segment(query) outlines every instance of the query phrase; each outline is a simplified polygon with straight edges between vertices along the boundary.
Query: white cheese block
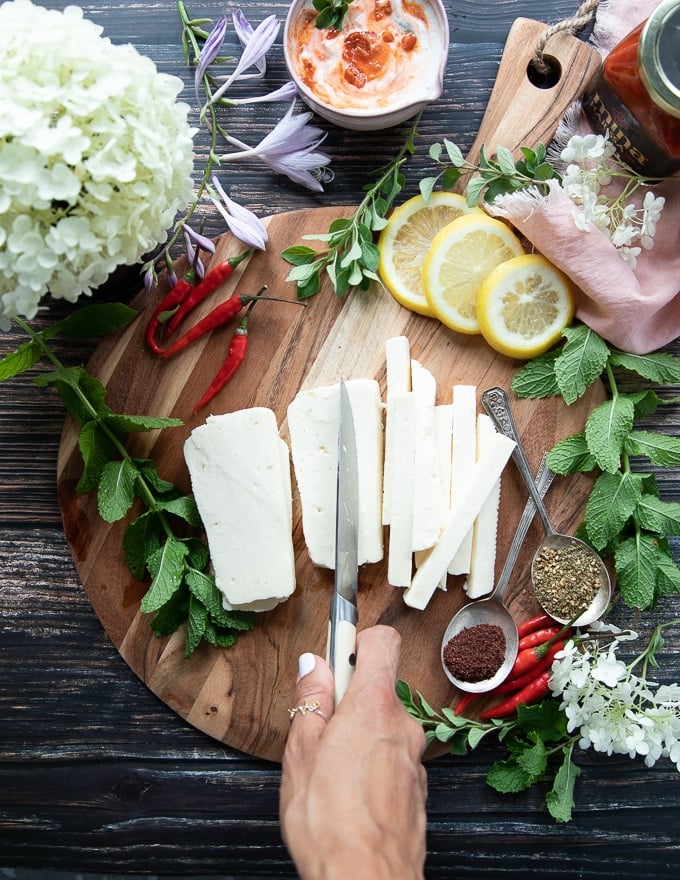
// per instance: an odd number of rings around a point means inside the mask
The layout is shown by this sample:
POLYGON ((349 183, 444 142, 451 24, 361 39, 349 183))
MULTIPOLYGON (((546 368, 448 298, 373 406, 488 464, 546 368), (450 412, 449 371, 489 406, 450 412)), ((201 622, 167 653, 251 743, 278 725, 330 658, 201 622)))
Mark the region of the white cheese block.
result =
MULTIPOLYGON (((494 587, 499 505, 501 489, 501 480, 499 476, 474 522, 470 571, 464 586, 467 596, 472 600, 491 593, 494 587)), ((485 414, 479 414, 477 421, 477 456, 481 457, 494 441, 496 430, 490 417, 485 414)))
MULTIPOLYGON (((339 416, 339 383, 300 391, 289 406, 287 413, 293 463, 301 502, 303 531, 310 558, 315 565, 333 569, 335 564, 335 540, 337 493, 337 455, 339 416)), ((384 552, 381 512, 383 468, 383 445, 382 404, 378 383, 369 379, 354 379, 346 382, 355 429, 359 486, 358 564, 381 561, 384 552)))
POLYGON ((432 547, 437 541, 445 522, 445 518, 448 513, 448 505, 443 505, 437 445, 435 411, 436 381, 433 375, 416 360, 411 360, 412 387, 415 398, 416 437, 414 487, 414 503, 412 549, 418 551, 432 547))
POLYGON ((390 404, 395 394, 401 394, 411 390, 411 368, 410 347, 408 339, 404 336, 389 338, 385 343, 386 365, 386 401, 384 471, 382 509, 382 524, 389 524, 392 507, 392 484, 394 435, 394 420, 390 404))
POLYGON ((292 497, 289 456, 286 444, 279 436, 275 415, 270 409, 260 407, 209 417, 204 424, 194 429, 184 445, 184 454, 191 479, 192 489, 206 533, 217 586, 224 598, 225 607, 261 610, 268 610, 291 595, 295 588, 295 565, 292 535, 292 497))
MULTIPOLYGON (((456 385, 453 389, 453 431, 451 477, 451 503, 454 504, 457 496, 465 492, 476 457, 476 417, 477 413, 476 386, 466 385, 456 385)), ((454 575, 469 573, 470 568, 472 545, 472 532, 463 539, 454 558, 449 561, 448 573, 454 575)))
MULTIPOLYGON (((452 447, 452 416, 453 408, 452 404, 435 405, 435 430, 440 479, 441 506, 444 513, 442 528, 446 523, 450 506, 451 459, 452 447)), ((425 550, 418 551, 414 554, 416 568, 420 567, 431 551, 431 547, 425 550)), ((447 590, 447 573, 445 572, 440 580, 439 586, 442 590, 447 590)))
POLYGON ((452 504, 449 520, 440 539, 421 566, 416 572, 410 586, 404 593, 404 601, 411 607, 423 610, 427 605, 436 589, 449 561, 453 557, 470 530, 486 499, 492 491, 514 449, 515 443, 504 435, 496 434, 489 448, 474 465, 468 482, 464 491, 458 493, 452 504))
POLYGON ((391 518, 389 537, 387 581, 393 586, 406 587, 411 583, 413 562, 412 545, 414 502, 415 460, 416 434, 416 415, 415 396, 413 392, 395 393, 391 401, 395 438, 392 462, 392 496, 393 510, 391 518))

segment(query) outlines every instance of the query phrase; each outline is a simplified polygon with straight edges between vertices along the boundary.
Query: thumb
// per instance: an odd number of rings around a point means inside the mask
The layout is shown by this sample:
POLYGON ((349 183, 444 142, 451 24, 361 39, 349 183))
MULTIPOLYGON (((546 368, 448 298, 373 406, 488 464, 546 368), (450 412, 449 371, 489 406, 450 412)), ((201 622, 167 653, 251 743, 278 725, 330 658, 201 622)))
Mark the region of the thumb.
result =
POLYGON ((297 710, 291 720, 291 736, 301 732, 305 735, 314 733, 317 738, 325 726, 326 720, 332 716, 334 701, 334 681, 332 672, 327 662, 321 657, 311 653, 305 653, 299 657, 299 673, 295 690, 295 706, 297 710), (304 709, 305 705, 315 707, 324 715, 320 715, 318 711, 304 709))

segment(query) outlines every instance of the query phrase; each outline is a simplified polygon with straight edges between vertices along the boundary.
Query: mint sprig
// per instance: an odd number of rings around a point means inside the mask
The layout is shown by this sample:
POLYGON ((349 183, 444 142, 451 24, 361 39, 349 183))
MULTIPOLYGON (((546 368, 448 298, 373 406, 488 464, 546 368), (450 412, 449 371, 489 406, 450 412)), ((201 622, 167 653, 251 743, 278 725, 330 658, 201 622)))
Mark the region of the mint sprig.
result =
POLYGON ((334 29, 340 31, 343 26, 345 17, 348 10, 349 4, 353 0, 313 0, 312 4, 318 13, 316 18, 315 27, 319 29, 334 29))
POLYGON ((659 467, 680 467, 680 438, 667 434, 635 429, 636 420, 654 413, 661 406, 678 403, 679 398, 662 398, 651 386, 626 393, 620 390, 617 375, 628 374, 660 386, 680 383, 680 358, 661 352, 636 356, 612 347, 585 325, 576 325, 564 330, 565 341, 557 349, 530 362, 514 378, 511 389, 520 397, 541 398, 560 394, 568 405, 582 397, 591 385, 602 378, 609 390, 609 398, 592 410, 582 431, 560 441, 548 454, 547 465, 558 474, 599 472, 590 491, 579 535, 605 557, 612 557, 622 600, 632 609, 652 610, 662 597, 680 591, 680 570, 672 558, 668 537, 680 534, 680 503, 662 501, 657 482, 653 475, 634 472, 631 459, 640 457, 659 467))
POLYGON ((185 656, 189 657, 202 641, 221 647, 232 645, 240 631, 251 629, 255 622, 253 613, 224 611, 214 577, 208 572, 209 550, 202 538, 190 532, 201 529, 201 521, 193 497, 182 493, 170 482, 160 477, 152 460, 131 456, 124 445, 128 433, 161 430, 182 425, 181 419, 115 413, 107 406, 105 386, 81 366, 64 366, 48 343, 58 334, 81 338, 96 337, 125 328, 137 314, 132 308, 116 303, 87 305, 39 333, 18 317, 14 319, 30 339, 0 360, 0 382, 32 369, 44 357, 53 368, 33 378, 38 387, 54 386, 79 427, 78 445, 84 468, 75 490, 80 494, 96 491, 99 516, 106 522, 116 522, 130 515, 137 501, 145 509, 132 518, 124 531, 123 548, 126 564, 136 579, 151 578, 151 583, 141 602, 141 611, 154 615, 150 626, 156 635, 168 635, 186 623, 185 656))
POLYGON ((309 299, 319 291, 323 274, 327 273, 336 296, 343 296, 352 288, 368 289, 372 282, 380 280, 377 274, 380 256, 379 251, 373 240, 374 235, 387 225, 386 216, 404 185, 405 180, 401 167, 415 150, 419 113, 398 155, 376 174, 377 180, 363 188, 366 194, 358 207, 350 218, 338 218, 331 223, 327 233, 305 235, 303 239, 319 241, 325 244, 326 248, 318 251, 305 245, 297 245, 285 249, 280 256, 293 267, 285 280, 296 282, 298 299, 309 299))

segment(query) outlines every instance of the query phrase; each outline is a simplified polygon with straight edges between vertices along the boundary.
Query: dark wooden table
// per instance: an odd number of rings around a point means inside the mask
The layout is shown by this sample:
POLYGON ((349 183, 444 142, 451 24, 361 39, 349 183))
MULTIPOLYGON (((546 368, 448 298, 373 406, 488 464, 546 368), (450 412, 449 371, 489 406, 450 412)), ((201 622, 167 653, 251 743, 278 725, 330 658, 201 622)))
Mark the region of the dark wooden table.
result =
MULTIPOLYGON (((0 866, 87 871, 251 877, 296 876, 280 837, 277 812, 279 768, 220 745, 181 720, 137 679, 112 647, 79 582, 61 526, 56 493, 55 465, 64 415, 59 399, 22 377, 0 387, 0 866)), ((583 773, 577 784, 577 806, 572 823, 556 826, 543 807, 544 790, 502 798, 484 784, 485 773, 498 753, 489 745, 464 758, 441 758, 429 764, 428 878, 518 876, 676 878, 680 864, 680 783, 674 766, 663 759, 652 771, 626 757, 600 758, 591 752, 578 756, 583 773)), ((444 96, 423 117, 417 155, 409 164, 406 196, 416 193, 418 177, 428 168, 427 147, 446 134, 467 150, 479 126, 510 25, 520 15, 553 24, 576 11, 572 0, 447 0, 452 42, 444 96)), ((405 128, 369 135, 332 130, 324 146, 334 157, 335 181, 319 196, 249 167, 232 171, 229 179, 232 196, 262 214, 307 206, 355 203, 367 176, 399 148, 405 128)), ((191 76, 183 66, 174 1, 143 2, 84 2, 83 9, 116 42, 130 41, 164 70, 184 77, 192 101, 191 76)), ((669 631, 661 677, 680 681, 680 639, 669 631)), ((280 112, 280 106, 245 112, 253 142, 280 112)), ((255 22, 273 10, 283 20, 286 3, 249 1, 242 6, 255 22)), ((668 471, 658 474, 664 499, 680 501, 678 476, 668 471)), ((671 406, 651 424, 680 432, 680 409, 671 406)), ((86 362, 90 348, 71 342, 58 346, 62 358, 86 362)), ((286 80, 279 44, 272 56, 268 75, 273 86, 286 80)), ((188 0, 194 15, 218 18, 222 3, 188 0)), ((670 600, 644 620, 646 627, 677 614, 678 601, 670 600)), ((10 350, 21 338, 14 333, 0 335, 0 354, 10 350)), ((57 304, 36 323, 51 320, 69 310, 57 304)), ((214 218, 207 219, 210 233, 223 232, 214 218)), ((198 157, 205 153, 205 140, 197 139, 198 157)))

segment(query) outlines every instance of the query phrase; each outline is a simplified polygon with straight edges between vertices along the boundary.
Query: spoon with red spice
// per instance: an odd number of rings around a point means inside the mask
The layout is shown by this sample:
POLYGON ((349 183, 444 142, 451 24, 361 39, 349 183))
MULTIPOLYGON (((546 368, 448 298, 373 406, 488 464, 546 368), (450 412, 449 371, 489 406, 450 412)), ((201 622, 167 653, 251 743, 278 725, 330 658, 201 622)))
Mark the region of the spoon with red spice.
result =
POLYGON ((497 386, 482 393, 482 404, 500 432, 516 442, 513 457, 537 510, 546 534, 535 553, 532 562, 532 579, 536 598, 543 609, 559 623, 585 627, 603 615, 611 599, 611 583, 607 569, 598 553, 586 543, 573 536, 559 533, 554 528, 536 486, 519 436, 505 391, 497 386))
MULTIPOLYGON (((448 624, 443 637, 441 652, 443 669, 451 683, 461 690, 471 693, 481 693, 489 691, 496 687, 508 676, 517 656, 519 640, 517 624, 504 602, 504 597, 516 560, 536 511, 535 503, 529 498, 519 522, 504 565, 493 592, 483 599, 473 601, 461 608, 448 624)), ((546 493, 554 477, 553 472, 545 466, 545 455, 541 462, 536 478, 536 487, 541 497, 546 493)))

